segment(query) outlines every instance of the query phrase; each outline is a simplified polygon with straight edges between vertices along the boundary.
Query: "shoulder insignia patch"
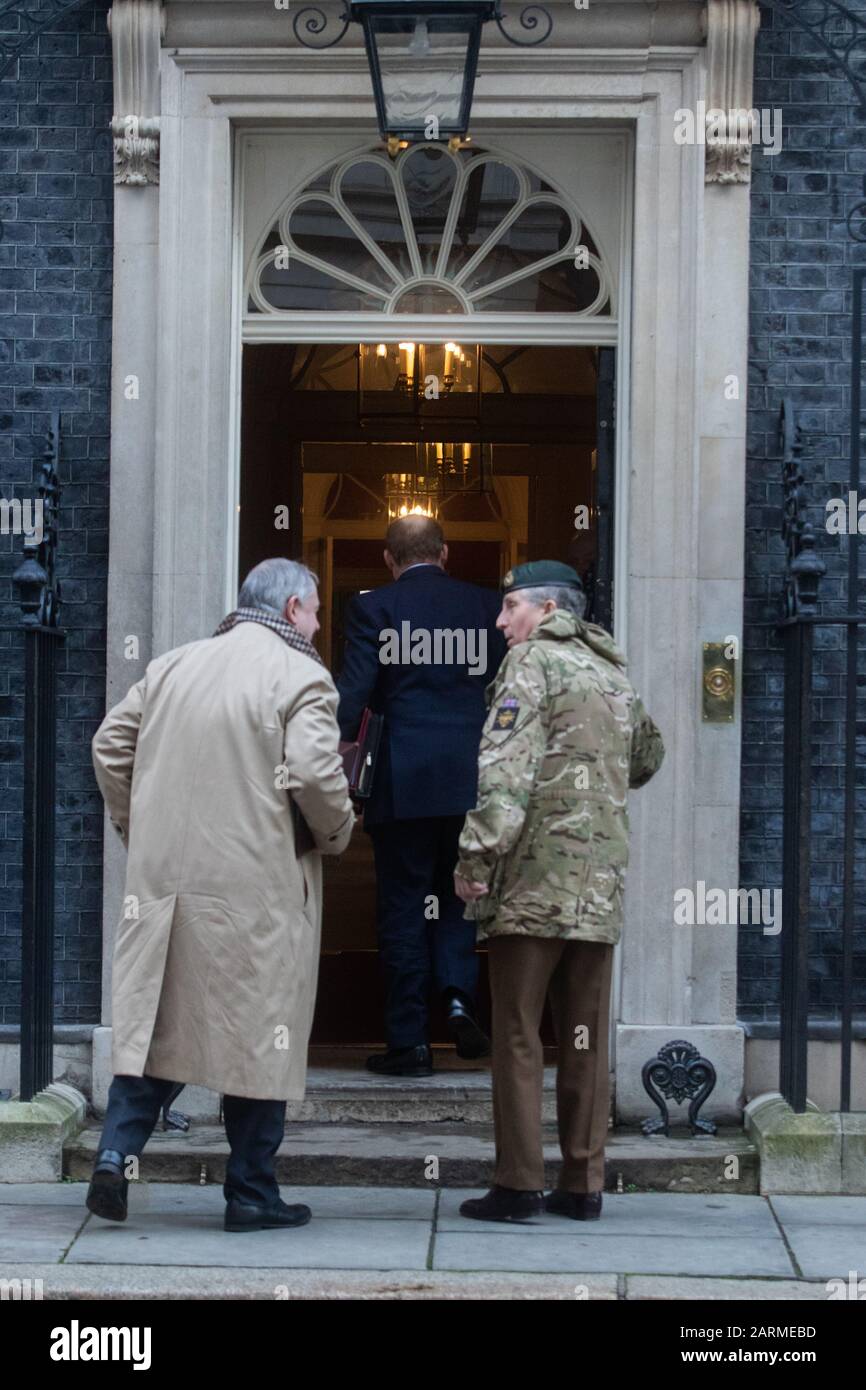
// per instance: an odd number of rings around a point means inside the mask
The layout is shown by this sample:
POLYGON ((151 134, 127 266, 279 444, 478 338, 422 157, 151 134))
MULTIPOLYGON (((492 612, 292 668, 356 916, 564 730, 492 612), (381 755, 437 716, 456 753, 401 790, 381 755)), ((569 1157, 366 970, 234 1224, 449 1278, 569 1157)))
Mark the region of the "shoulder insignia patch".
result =
POLYGON ((516 719, 519 709, 519 705, 517 701, 513 699, 506 699, 499 707, 493 722, 493 728, 500 729, 508 729, 512 727, 516 719))

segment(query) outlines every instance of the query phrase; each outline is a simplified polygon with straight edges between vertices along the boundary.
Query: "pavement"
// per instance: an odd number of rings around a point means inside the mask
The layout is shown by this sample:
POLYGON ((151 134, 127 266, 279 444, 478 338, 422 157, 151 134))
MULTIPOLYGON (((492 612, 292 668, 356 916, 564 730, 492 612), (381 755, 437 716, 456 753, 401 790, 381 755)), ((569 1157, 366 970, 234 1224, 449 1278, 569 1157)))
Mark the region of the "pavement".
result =
POLYGON ((546 1214, 521 1226, 470 1221, 458 1215, 460 1201, 479 1190, 372 1187, 282 1187, 284 1201, 304 1201, 314 1210, 311 1223, 295 1230, 231 1234, 222 1231, 224 1200, 219 1185, 142 1181, 131 1185, 128 1222, 115 1225, 88 1214, 84 1204, 86 1183, 65 1181, 55 1184, 0 1184, 0 1280, 40 1280, 44 1299, 282 1299, 289 1298, 374 1299, 827 1300, 842 1287, 866 1297, 866 1197, 658 1193, 605 1193, 602 1219, 585 1224, 546 1214))

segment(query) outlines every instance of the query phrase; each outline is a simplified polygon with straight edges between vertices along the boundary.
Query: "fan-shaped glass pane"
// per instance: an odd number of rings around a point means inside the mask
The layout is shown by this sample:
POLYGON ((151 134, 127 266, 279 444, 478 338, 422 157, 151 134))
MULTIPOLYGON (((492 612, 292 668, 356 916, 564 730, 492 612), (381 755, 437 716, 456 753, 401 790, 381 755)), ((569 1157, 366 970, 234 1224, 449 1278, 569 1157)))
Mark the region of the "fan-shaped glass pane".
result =
POLYGON ((267 252, 274 251, 281 245, 281 240, 278 226, 275 224, 262 245, 259 254, 261 255, 267 252))
POLYGON ((313 178, 305 187, 305 192, 329 192, 333 173, 336 165, 332 164, 313 178))
POLYGON ((474 293, 504 276, 521 269, 527 269, 534 263, 567 247, 571 233, 571 218, 565 210, 557 205, 548 203, 536 203, 525 209, 462 284, 462 288, 468 293, 474 293))
POLYGON ((331 204, 316 199, 303 202, 290 216, 289 228, 292 239, 298 248, 340 269, 364 280, 372 286, 385 290, 393 288, 393 280, 331 204))
POLYGON ((506 164, 496 160, 476 164, 469 174, 463 194, 447 270, 449 276, 455 276, 513 208, 519 197, 520 189, 516 172, 506 164))
POLYGON ((599 291, 599 279, 594 269, 575 270, 573 259, 569 258, 540 272, 527 275, 489 295, 475 298, 472 305, 480 312, 554 313, 559 312, 575 313, 588 308, 597 298, 599 291))
MULTIPOLYGON (((315 268, 307 265, 296 256, 290 258, 289 266, 284 269, 276 269, 273 261, 263 268, 259 282, 263 298, 275 309, 342 311, 346 312, 379 311, 383 310, 383 302, 379 297, 367 294, 334 279, 315 268)), ((250 300, 249 311, 256 312, 256 306, 250 300)))
POLYGON ((418 146, 406 159, 402 166, 402 176, 424 272, 429 274, 434 271, 456 180, 456 168, 445 151, 434 146, 418 146))
POLYGON ((408 278, 413 272, 392 180, 387 170, 380 164, 370 161, 359 161, 345 170, 341 178, 340 189, 343 201, 365 231, 389 257, 403 278, 408 278))

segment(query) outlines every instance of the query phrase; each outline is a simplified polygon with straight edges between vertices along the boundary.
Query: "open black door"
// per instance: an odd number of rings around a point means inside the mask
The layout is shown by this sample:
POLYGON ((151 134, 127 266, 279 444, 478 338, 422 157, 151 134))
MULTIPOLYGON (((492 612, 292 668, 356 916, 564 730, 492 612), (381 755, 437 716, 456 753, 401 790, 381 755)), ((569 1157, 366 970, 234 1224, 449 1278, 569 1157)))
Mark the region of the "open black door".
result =
POLYGON ((598 351, 596 500, 597 514, 597 556, 587 617, 609 631, 613 630, 614 485, 616 349, 602 346, 598 351))

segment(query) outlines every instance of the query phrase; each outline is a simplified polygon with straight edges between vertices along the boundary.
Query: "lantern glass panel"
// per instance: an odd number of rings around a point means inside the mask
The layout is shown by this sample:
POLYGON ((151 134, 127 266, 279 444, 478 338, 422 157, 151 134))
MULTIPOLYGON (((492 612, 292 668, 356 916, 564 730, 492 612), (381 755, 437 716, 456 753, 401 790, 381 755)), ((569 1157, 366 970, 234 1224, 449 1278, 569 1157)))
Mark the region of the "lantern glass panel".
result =
POLYGON ((409 139, 436 138, 465 133, 481 22, 475 16, 445 15, 376 15, 366 16, 368 43, 375 52, 381 86, 384 133, 409 139))

